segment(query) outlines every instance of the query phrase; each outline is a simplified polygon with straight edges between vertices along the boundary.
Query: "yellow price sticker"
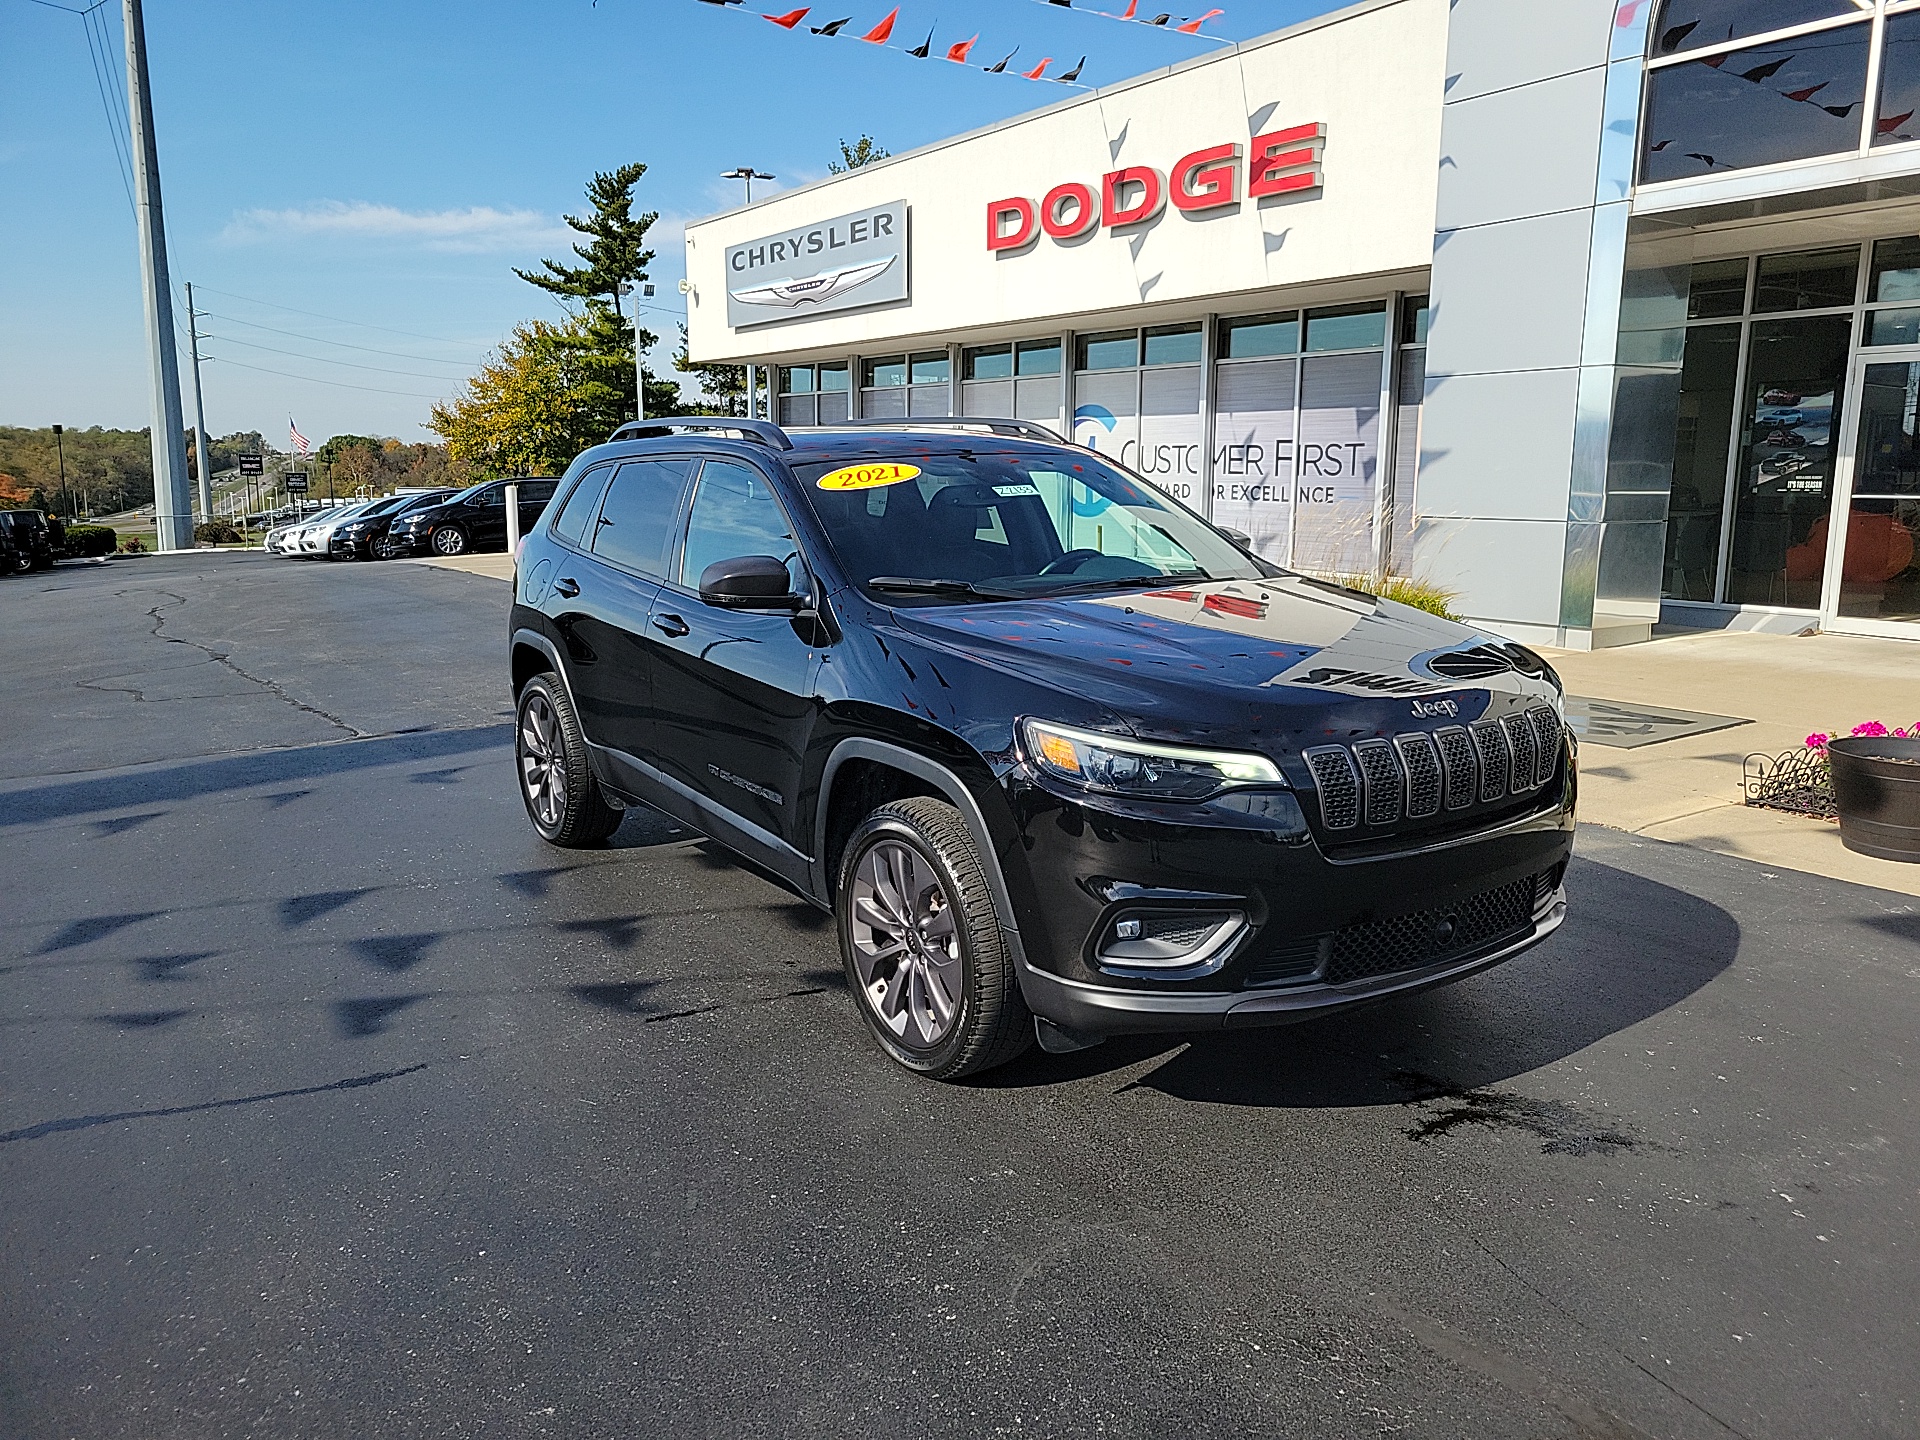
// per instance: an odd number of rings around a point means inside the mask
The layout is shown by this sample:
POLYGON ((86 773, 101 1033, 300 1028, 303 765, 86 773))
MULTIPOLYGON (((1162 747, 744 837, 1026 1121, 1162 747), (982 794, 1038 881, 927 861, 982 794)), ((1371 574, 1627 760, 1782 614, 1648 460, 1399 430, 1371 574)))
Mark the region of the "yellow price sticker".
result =
POLYGON ((841 468, 820 477, 816 482, 817 488, 828 491, 860 490, 887 486, 913 479, 921 474, 920 467, 910 464, 889 462, 865 464, 841 468))

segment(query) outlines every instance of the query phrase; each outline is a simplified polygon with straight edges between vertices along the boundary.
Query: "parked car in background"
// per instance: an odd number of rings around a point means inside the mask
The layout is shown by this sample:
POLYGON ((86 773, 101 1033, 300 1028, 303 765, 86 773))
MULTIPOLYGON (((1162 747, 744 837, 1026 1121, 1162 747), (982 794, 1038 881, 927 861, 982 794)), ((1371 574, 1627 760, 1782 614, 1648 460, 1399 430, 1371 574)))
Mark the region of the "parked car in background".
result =
POLYGON ((269 554, 286 554, 286 547, 298 531, 303 528, 304 522, 296 520, 281 523, 269 528, 263 537, 262 548, 269 554))
POLYGON ((23 566, 19 563, 21 552, 7 529, 0 526, 0 576, 9 576, 32 568, 29 556, 27 564, 23 566))
MULTIPOLYGON (((505 481, 490 481, 473 486, 439 503, 396 518, 389 527, 387 551, 381 558, 426 554, 454 556, 472 552, 505 550, 507 541, 505 481)), ((550 477, 532 477, 511 482, 519 486, 519 527, 522 535, 530 532, 553 495, 558 481, 550 477)))
POLYGON ((330 538, 328 554, 333 558, 364 559, 376 557, 393 521, 401 516, 440 503, 456 492, 443 488, 424 491, 401 491, 389 498, 393 503, 352 518, 335 528, 330 538))
POLYGON ((325 556, 328 552, 328 542, 333 532, 339 525, 368 511, 383 502, 377 498, 335 506, 313 517, 298 531, 288 553, 304 557, 325 556))
POLYGON ((12 509, 0 511, 0 525, 6 528, 17 553, 12 563, 20 571, 50 568, 54 562, 52 532, 44 513, 36 509, 12 509))

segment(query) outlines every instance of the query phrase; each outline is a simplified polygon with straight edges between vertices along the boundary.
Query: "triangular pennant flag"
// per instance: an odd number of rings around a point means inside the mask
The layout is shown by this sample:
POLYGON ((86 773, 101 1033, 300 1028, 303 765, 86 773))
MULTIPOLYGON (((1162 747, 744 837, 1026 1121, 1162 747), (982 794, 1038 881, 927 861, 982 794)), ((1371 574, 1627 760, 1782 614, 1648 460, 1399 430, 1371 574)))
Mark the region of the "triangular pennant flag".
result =
POLYGON ((1033 70, 1024 73, 1023 78, 1030 80, 1040 80, 1052 57, 1043 58, 1033 70))
POLYGON ((1851 102, 1845 105, 1835 106, 1823 106, 1819 107, 1837 118, 1847 119, 1852 110, 1858 106, 1861 102, 1851 102))
POLYGON ((809 12, 809 7, 797 9, 782 15, 766 14, 763 18, 786 29, 792 30, 809 12))
POLYGON ((929 58, 933 30, 931 28, 926 39, 920 47, 915 47, 906 53, 917 58, 929 58))
POLYGON ((1132 21, 1136 19, 1138 3, 1138 0, 1129 0, 1126 10, 1119 18, 1123 20, 1132 21))
POLYGON ((1191 35, 1198 34, 1201 26, 1206 21, 1220 15, 1225 14, 1223 10, 1213 9, 1201 16, 1175 27, 1178 32, 1191 35))
POLYGON ((1169 13, 1162 13, 1144 22, 1149 25, 1165 27, 1173 19, 1169 13))
POLYGON ((1781 92, 1785 98, 1798 102, 1805 102, 1832 82, 1820 82, 1819 84, 1809 87, 1789 92, 1781 92))
POLYGON ((894 25, 899 13, 899 8, 897 5, 888 15, 871 30, 858 38, 865 42, 884 46, 890 38, 894 25))
POLYGON ((1697 19, 1669 29, 1661 35, 1659 44, 1662 53, 1670 53, 1700 23, 1697 19))
POLYGON ((1913 117, 1916 111, 1910 110, 1900 115, 1878 119, 1877 124, 1878 133, 1885 134, 1891 133, 1913 117))
POLYGON ((1793 56, 1786 56, 1740 73, 1740 78, 1755 83, 1770 78, 1794 58, 1793 56))
POLYGON ((1018 51, 1017 45, 1015 51, 1011 52, 999 62, 991 66, 984 67, 985 73, 1001 73, 1005 71, 1008 64, 1018 51))
POLYGON ((1079 62, 1070 70, 1056 77, 1058 81, 1065 83, 1077 82, 1084 66, 1086 57, 1082 56, 1079 62))
POLYGON ((837 36, 842 28, 851 22, 851 17, 833 20, 820 27, 810 27, 813 33, 817 35, 830 36, 837 36))
POLYGON ((979 37, 977 33, 975 36, 965 41, 950 46, 946 53, 945 58, 949 61, 957 63, 966 63, 970 51, 977 42, 979 37))

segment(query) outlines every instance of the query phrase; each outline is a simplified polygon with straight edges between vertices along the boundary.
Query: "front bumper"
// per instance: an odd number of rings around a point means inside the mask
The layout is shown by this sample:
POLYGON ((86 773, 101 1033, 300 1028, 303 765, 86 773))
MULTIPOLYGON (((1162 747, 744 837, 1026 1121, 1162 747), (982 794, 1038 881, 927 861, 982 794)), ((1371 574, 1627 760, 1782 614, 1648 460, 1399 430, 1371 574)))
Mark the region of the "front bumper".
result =
POLYGON ((382 538, 377 548, 382 554, 397 558, 415 556, 426 553, 431 531, 424 530, 410 530, 400 531, 390 529, 382 538))

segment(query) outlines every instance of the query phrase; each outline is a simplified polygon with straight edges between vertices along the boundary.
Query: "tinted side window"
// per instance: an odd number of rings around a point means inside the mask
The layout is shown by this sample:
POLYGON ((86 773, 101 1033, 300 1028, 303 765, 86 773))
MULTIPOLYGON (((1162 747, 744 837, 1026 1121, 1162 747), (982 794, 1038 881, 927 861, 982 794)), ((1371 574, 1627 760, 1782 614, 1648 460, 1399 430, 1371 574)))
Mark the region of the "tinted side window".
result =
POLYGON ((690 515, 680 570, 680 584, 697 589, 704 568, 718 561, 746 555, 769 555, 788 564, 794 592, 803 588, 804 575, 790 527, 764 476, 752 467, 735 463, 708 461, 703 465, 690 515))
POLYGON ((602 504, 589 546, 596 555, 644 574, 663 577, 672 528, 691 462, 682 458, 628 462, 617 467, 602 504))
POLYGON ((544 504, 552 499, 558 482, 550 480, 520 482, 518 492, 519 501, 523 504, 544 504))
POLYGON ((479 492, 468 499, 466 503, 471 506, 489 508, 504 508, 504 487, 495 485, 479 492))
POLYGON ((577 546, 585 544, 583 538, 587 525, 596 511, 613 467, 605 466, 588 471, 570 491, 553 525, 553 533, 564 541, 577 546))

